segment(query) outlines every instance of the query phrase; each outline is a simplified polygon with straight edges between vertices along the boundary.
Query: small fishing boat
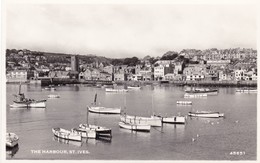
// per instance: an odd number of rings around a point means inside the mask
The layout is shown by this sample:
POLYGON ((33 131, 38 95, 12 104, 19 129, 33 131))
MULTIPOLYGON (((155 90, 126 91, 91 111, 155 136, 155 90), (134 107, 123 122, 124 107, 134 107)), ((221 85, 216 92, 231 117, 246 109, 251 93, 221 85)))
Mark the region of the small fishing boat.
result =
POLYGON ((12 148, 18 145, 18 143, 19 137, 14 133, 6 133, 6 147, 12 148))
POLYGON ((158 117, 146 117, 134 116, 128 115, 124 114, 126 115, 122 115, 121 114, 120 119, 122 122, 133 124, 131 123, 135 124, 148 125, 156 127, 158 127, 162 126, 162 123, 160 118, 158 117))
POLYGON ((120 114, 121 112, 121 108, 111 108, 100 106, 96 106, 97 104, 97 93, 96 93, 94 99, 94 101, 93 105, 95 106, 89 106, 87 107, 88 111, 95 113, 104 114, 120 114))
POLYGON ((193 94, 185 93, 184 96, 184 98, 200 98, 207 97, 207 94, 193 94))
POLYGON ((127 86, 128 89, 138 90, 142 88, 139 86, 127 86))
POLYGON ((69 131, 70 130, 66 130, 61 128, 52 128, 52 131, 54 135, 60 138, 70 140, 77 141, 81 141, 82 139, 81 135, 77 133, 69 131))
POLYGON ((105 114, 120 114, 121 110, 121 108, 110 108, 98 106, 91 106, 87 108, 90 110, 89 111, 94 113, 105 114))
POLYGON ((190 93, 195 94, 199 93, 202 94, 200 93, 213 94, 211 95, 216 94, 218 93, 218 89, 214 89, 204 88, 192 88, 194 89, 186 90, 185 91, 186 93, 190 93))
POLYGON ((159 115, 155 115, 153 116, 161 118, 162 123, 166 123, 179 124, 185 124, 186 122, 186 117, 184 116, 176 116, 164 117, 159 115))
POLYGON ((79 134, 84 138, 91 138, 95 139, 96 137, 96 131, 93 129, 89 128, 81 129, 83 128, 76 129, 78 128, 75 128, 71 129, 72 132, 78 134, 79 134))
POLYGON ((192 101, 177 101, 176 103, 179 105, 192 105, 192 101))
POLYGON ((21 84, 20 82, 18 95, 13 95, 17 98, 13 101, 14 103, 9 107, 16 108, 45 108, 46 106, 46 100, 39 100, 29 99, 25 97, 24 93, 21 93, 21 84))
POLYGON ((113 129, 100 126, 87 124, 80 124, 79 127, 78 131, 79 130, 83 131, 88 130, 94 130, 96 133, 96 137, 103 137, 101 136, 106 137, 112 137, 112 130, 113 129))
POLYGON ((55 91, 57 89, 53 86, 55 85, 49 85, 49 86, 42 89, 42 90, 46 90, 55 91))
POLYGON ((60 95, 55 94, 52 94, 48 95, 48 98, 52 99, 59 98, 60 98, 60 95))
POLYGON ((150 132, 151 127, 150 125, 142 124, 129 123, 123 122, 119 122, 119 126, 122 128, 135 131, 139 131, 150 132))
POLYGON ((105 91, 108 92, 128 92, 128 90, 126 89, 116 89, 110 88, 106 88, 105 91))
POLYGON ((197 111, 195 112, 189 112, 188 115, 194 117, 198 117, 211 118, 215 118, 224 117, 224 113, 222 113, 211 111, 197 111))

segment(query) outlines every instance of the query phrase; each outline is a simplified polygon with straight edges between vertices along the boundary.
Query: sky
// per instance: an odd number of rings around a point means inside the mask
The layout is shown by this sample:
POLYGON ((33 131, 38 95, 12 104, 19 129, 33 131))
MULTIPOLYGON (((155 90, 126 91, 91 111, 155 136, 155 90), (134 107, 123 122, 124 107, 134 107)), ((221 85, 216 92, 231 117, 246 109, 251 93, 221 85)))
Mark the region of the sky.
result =
POLYGON ((168 51, 175 51, 179 52, 183 49, 205 49, 214 48, 223 49, 240 47, 257 49, 256 41, 257 29, 256 18, 257 14, 255 6, 251 5, 240 5, 236 4, 230 5, 210 5, 196 4, 182 5, 178 4, 158 5, 147 4, 139 5, 127 4, 129 5, 111 4, 40 4, 10 4, 6 6, 6 48, 13 49, 26 49, 39 51, 86 55, 91 54, 113 58, 120 58, 137 56, 141 58, 147 55, 154 56, 161 56, 168 51))

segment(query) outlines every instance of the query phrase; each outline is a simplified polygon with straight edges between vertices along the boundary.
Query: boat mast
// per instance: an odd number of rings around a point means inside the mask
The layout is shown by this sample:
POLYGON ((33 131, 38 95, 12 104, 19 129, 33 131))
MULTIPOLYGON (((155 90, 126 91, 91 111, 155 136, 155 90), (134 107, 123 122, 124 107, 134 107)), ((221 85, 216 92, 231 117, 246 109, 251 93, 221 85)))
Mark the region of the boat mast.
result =
POLYGON ((19 85, 19 91, 18 93, 20 96, 21 92, 21 81, 19 85))
POLYGON ((153 111, 153 93, 152 96, 152 114, 154 114, 153 111))
POLYGON ((96 92, 94 99, 94 103, 96 106, 97 94, 96 92))
POLYGON ((88 121, 89 109, 89 107, 87 107, 87 109, 86 122, 87 126, 89 126, 88 121))

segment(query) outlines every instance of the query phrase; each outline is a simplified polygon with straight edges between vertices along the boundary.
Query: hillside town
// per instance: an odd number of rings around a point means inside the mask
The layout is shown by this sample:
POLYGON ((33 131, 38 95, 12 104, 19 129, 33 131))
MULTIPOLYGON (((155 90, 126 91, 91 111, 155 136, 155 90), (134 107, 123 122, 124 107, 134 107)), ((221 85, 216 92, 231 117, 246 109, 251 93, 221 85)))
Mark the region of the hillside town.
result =
POLYGON ((74 79, 80 82, 89 81, 183 81, 181 82, 191 81, 257 81, 257 51, 253 49, 238 48, 230 49, 219 49, 214 48, 203 50, 189 49, 185 49, 178 53, 179 52, 170 51, 162 55, 162 57, 152 57, 148 55, 143 58, 131 57, 133 58, 113 59, 91 55, 75 55, 51 53, 31 51, 26 49, 21 50, 11 49, 6 50, 6 83, 19 82, 39 82, 43 79, 58 78, 66 80, 67 79, 74 79))

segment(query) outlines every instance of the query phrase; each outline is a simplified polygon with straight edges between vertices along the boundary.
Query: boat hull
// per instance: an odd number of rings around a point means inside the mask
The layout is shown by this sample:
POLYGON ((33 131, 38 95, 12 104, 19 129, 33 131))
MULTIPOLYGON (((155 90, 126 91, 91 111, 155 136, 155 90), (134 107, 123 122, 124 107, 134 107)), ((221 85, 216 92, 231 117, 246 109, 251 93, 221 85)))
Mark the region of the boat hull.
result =
POLYGON ((179 105, 192 105, 192 101, 177 101, 176 103, 179 105))
POLYGON ((106 88, 105 91, 108 92, 128 92, 128 90, 126 89, 116 89, 106 88))
POLYGON ((207 97, 207 94, 203 93, 205 94, 200 94, 202 93, 198 94, 200 93, 194 94, 185 93, 184 96, 184 98, 203 98, 207 97))
POLYGON ((119 108, 113 108, 99 107, 88 107, 88 110, 93 113, 104 114, 120 114, 121 113, 121 109, 119 108))
POLYGON ((96 136, 97 138, 100 137, 112 137, 112 129, 100 126, 93 125, 81 124, 79 126, 79 130, 94 130, 96 132, 96 136))
POLYGON ((48 98, 52 99, 56 98, 60 98, 60 95, 48 95, 48 98))
POLYGON ((210 118, 215 118, 224 117, 224 114, 223 113, 213 112, 207 112, 209 113, 205 112, 206 113, 202 112, 189 112, 188 115, 194 117, 210 118))
POLYGON ((123 122, 119 122, 119 125, 120 127, 125 129, 137 131, 150 132, 151 126, 149 125, 133 124, 123 122))
POLYGON ((187 93, 194 94, 202 94, 213 95, 217 95, 218 94, 218 90, 216 89, 196 89, 194 90, 188 90, 184 91, 187 93))
POLYGON ((25 103, 21 102, 17 102, 13 101, 15 102, 11 105, 10 106, 10 107, 17 108, 46 108, 46 101, 40 101, 26 102, 28 103, 24 102, 25 103))
POLYGON ((75 128, 71 130, 72 132, 77 134, 81 135, 82 138, 90 138, 95 139, 96 137, 96 131, 92 129, 75 129, 75 128))
POLYGON ((66 140, 81 141, 82 139, 81 135, 76 133, 71 132, 67 130, 60 128, 52 128, 52 130, 53 134, 59 138, 66 139, 66 140))
POLYGON ((135 87, 129 86, 126 88, 131 89, 133 89, 138 90, 142 88, 140 87, 135 87))
POLYGON ((128 115, 124 115, 120 117, 120 120, 123 122, 128 123, 132 124, 131 123, 143 125, 148 125, 156 127, 158 127, 162 126, 162 123, 160 118, 156 117, 144 117, 132 116, 128 115))

